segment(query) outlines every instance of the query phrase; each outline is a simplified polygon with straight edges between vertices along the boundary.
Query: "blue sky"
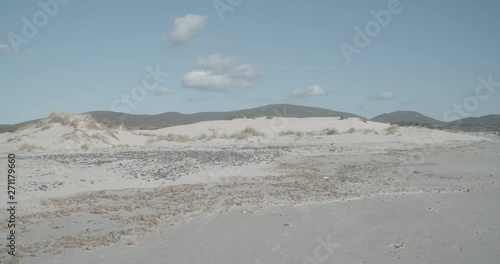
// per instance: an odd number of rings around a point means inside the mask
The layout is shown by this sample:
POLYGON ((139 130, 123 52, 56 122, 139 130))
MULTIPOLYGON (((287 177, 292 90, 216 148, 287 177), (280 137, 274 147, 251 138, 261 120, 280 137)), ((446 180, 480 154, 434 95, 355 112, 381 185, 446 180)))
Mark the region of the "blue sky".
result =
MULTIPOLYGON (((455 104, 464 104, 480 83, 480 76, 500 83, 500 2, 494 0, 468 1, 464 0, 422 1, 400 0, 353 1, 341 0, 289 1, 239 0, 167 1, 28 0, 24 1, 1 1, 0 6, 0 89, 2 89, 0 123, 15 123, 47 116, 53 111, 80 113, 95 110, 126 111, 139 114, 154 114, 172 111, 185 113, 234 110, 276 103, 289 103, 321 107, 359 114, 370 118, 381 113, 399 110, 415 110, 438 119, 455 104), (356 46, 356 26, 370 39, 368 45, 356 46), (390 21, 383 27, 371 12, 391 15, 390 21), (354 47, 359 51, 346 57, 341 48, 341 42, 354 47), (26 21, 38 30, 36 34, 26 35, 26 21), (368 23, 380 25, 368 35, 365 27, 368 23), (148 72, 148 68, 169 74, 155 77, 148 72), (48 2, 49 12, 41 6, 48 2), (122 96, 129 97, 128 104, 122 96)), ((500 91, 482 97, 467 113, 473 116, 500 114, 500 91)))

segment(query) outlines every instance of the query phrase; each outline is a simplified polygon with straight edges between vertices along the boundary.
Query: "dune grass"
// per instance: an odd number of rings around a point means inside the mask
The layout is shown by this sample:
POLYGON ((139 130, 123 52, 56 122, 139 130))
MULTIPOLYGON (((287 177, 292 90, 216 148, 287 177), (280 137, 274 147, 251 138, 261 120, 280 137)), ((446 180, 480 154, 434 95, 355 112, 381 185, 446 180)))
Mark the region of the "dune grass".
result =
POLYGON ((91 148, 91 144, 89 143, 85 143, 81 145, 81 149, 85 150, 89 150, 91 148))
POLYGON ((362 132, 364 134, 373 134, 378 135, 378 132, 376 130, 372 129, 363 129, 362 132))
POLYGON ((400 128, 399 125, 394 124, 392 125, 386 129, 385 128, 386 132, 386 135, 394 135, 399 129, 400 128))
POLYGON ((55 123, 59 123, 66 126, 71 124, 71 116, 69 113, 65 113, 53 112, 49 115, 48 119, 48 123, 50 124, 55 123))
POLYGON ((328 128, 330 129, 326 129, 322 130, 327 134, 325 135, 339 135, 340 133, 337 129, 333 128, 328 128))
POLYGON ((257 130, 251 127, 247 127, 241 131, 234 133, 230 135, 230 138, 234 138, 239 140, 244 139, 251 137, 264 137, 265 135, 264 133, 257 130))
POLYGON ((33 144, 24 143, 20 145, 19 148, 20 151, 31 151, 36 150, 43 149, 43 148, 37 145, 33 144))
POLYGON ((225 133, 223 133, 216 131, 212 131, 212 132, 210 135, 206 133, 199 134, 201 135, 196 138, 198 140, 205 140, 222 139, 226 139, 230 137, 225 133))
POLYGON ((166 135, 157 135, 153 137, 149 138, 148 142, 150 143, 160 141, 179 142, 183 143, 185 142, 192 141, 192 138, 188 136, 185 135, 173 134, 170 133, 166 135))
POLYGON ((288 130, 284 130, 286 131, 282 131, 278 134, 281 136, 283 136, 292 135, 298 137, 302 137, 304 136, 304 132, 298 131, 288 130))
POLYGON ((354 128, 352 126, 347 132, 347 133, 352 134, 358 131, 354 128))

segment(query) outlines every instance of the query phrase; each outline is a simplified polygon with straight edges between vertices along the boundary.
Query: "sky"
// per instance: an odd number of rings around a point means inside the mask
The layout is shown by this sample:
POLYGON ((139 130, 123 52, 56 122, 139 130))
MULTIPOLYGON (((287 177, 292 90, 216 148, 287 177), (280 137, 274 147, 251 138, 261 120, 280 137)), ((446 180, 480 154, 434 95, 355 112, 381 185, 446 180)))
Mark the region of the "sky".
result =
POLYGON ((171 111, 186 113, 235 110, 284 103, 312 106, 353 113, 370 118, 379 114, 400 110, 414 110, 440 120, 500 113, 500 2, 495 0, 399 0, 352 1, 348 0, 272 0, 204 0, 182 1, 146 0, 142 1, 52 0, 0 1, 0 124, 17 123, 47 116, 53 111, 78 113, 101 110, 146 114, 156 114, 171 111))

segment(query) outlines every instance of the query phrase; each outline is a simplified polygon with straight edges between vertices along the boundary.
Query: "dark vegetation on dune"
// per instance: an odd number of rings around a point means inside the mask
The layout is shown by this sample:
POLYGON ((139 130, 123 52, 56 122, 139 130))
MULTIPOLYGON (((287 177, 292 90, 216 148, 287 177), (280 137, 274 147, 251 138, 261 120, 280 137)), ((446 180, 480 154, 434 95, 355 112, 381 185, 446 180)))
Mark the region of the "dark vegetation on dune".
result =
MULTIPOLYGON (((184 114, 176 112, 170 112, 154 115, 141 115, 129 114, 107 111, 96 111, 88 112, 91 116, 99 122, 111 126, 116 126, 123 125, 130 129, 155 129, 173 126, 190 124, 204 121, 223 120, 231 120, 240 118, 277 117, 295 117, 299 118, 312 117, 360 117, 358 115, 319 108, 285 104, 275 104, 249 109, 225 112, 205 112, 188 114, 184 114)), ((11 125, 0 125, 0 132, 12 132, 24 125, 38 121, 37 119, 19 124, 11 125)))
POLYGON ((479 117, 469 117, 449 122, 445 122, 434 119, 413 111, 397 111, 390 113, 380 115, 371 119, 371 121, 396 124, 403 126, 415 126, 439 129, 455 130, 469 132, 500 132, 500 115, 490 115, 479 117))
MULTIPOLYGON (((170 112, 154 115, 143 115, 129 114, 107 111, 96 111, 88 112, 91 116, 99 122, 112 127, 123 125, 130 129, 155 129, 173 126, 190 124, 204 121, 223 120, 231 120, 241 118, 255 118, 264 117, 268 118, 277 117, 294 117, 298 118, 315 117, 340 117, 344 119, 351 117, 361 117, 354 114, 330 110, 321 108, 286 104, 275 104, 255 108, 224 112, 205 112, 186 114, 175 112, 170 112)), ((395 112, 383 114, 369 120, 384 123, 397 124, 401 126, 414 126, 471 132, 493 132, 500 133, 500 115, 490 115, 479 117, 470 117, 450 122, 445 122, 434 119, 414 111, 397 111, 395 112)), ((0 125, 0 133, 8 132, 12 132, 25 125, 39 121, 39 119, 18 124, 4 125, 0 125)))

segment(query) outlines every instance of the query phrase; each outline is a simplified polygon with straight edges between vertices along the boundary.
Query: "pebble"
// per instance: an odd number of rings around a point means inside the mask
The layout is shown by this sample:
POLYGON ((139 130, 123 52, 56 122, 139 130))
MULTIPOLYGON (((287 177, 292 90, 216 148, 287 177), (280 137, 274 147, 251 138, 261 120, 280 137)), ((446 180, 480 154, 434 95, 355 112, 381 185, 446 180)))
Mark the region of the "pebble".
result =
POLYGON ((269 163, 284 155, 291 148, 285 147, 269 147, 269 148, 223 149, 209 151, 207 150, 176 150, 140 151, 136 150, 107 153, 83 153, 61 154, 48 154, 29 157, 38 161, 55 161, 70 167, 80 167, 85 166, 92 167, 97 166, 95 160, 108 161, 120 161, 118 162, 101 163, 101 166, 109 170, 118 170, 126 172, 127 177, 134 178, 138 178, 137 175, 154 180, 162 179, 169 180, 176 180, 185 175, 201 171, 205 168, 214 167, 220 167, 225 168, 235 166, 243 166, 248 164, 269 163))

